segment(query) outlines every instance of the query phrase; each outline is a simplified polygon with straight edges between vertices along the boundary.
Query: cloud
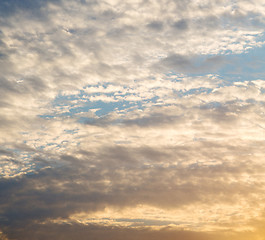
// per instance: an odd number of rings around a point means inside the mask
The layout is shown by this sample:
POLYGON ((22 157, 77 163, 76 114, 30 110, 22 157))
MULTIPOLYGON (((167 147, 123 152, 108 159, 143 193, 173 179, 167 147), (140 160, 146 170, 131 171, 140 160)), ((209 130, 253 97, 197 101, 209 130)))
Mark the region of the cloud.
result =
MULTIPOLYGON (((145 204, 164 209, 180 209, 186 206, 192 206, 196 209, 205 209, 204 203, 214 212, 222 204, 227 204, 227 210, 222 206, 222 212, 215 212, 219 218, 219 224, 230 220, 231 206, 240 206, 237 201, 242 201, 240 210, 235 210, 235 215, 241 214, 244 210, 250 219, 261 207, 252 205, 257 199, 257 193, 263 190, 263 179, 255 179, 252 173, 258 174, 265 171, 260 163, 253 164, 251 157, 246 154, 252 150, 235 149, 233 145, 223 150, 224 146, 201 142, 195 145, 175 148, 161 149, 157 150, 149 147, 134 148, 126 147, 112 147, 101 149, 97 152, 77 152, 67 156, 62 155, 60 160, 66 164, 57 163, 58 165, 21 176, 22 177, 1 180, 1 188, 4 196, 1 200, 2 212, 1 225, 7 228, 14 228, 22 222, 29 223, 36 221, 45 221, 49 219, 63 218, 67 219, 71 215, 86 210, 88 214, 104 209, 108 206, 114 206, 120 208, 131 206, 135 207, 139 204, 145 204), (235 156, 237 152, 241 155, 242 160, 238 163, 228 159, 235 156), (218 154, 214 155, 215 151, 222 152, 222 157, 218 154), (205 159, 212 161, 212 165, 207 164, 205 159), (221 163, 225 157, 227 163, 221 163), (200 155, 197 150, 201 148, 200 155), (194 159, 194 163, 188 163, 194 159)), ((192 221, 196 221, 195 214, 192 221)), ((48 167, 48 162, 43 162, 48 167)))
POLYGON ((154 69, 158 69, 165 72, 172 71, 180 72, 185 73, 201 73, 208 72, 212 73, 216 71, 217 68, 221 66, 224 62, 224 58, 220 56, 209 57, 205 59, 201 60, 198 57, 194 56, 189 57, 180 55, 178 54, 171 54, 171 55, 164 58, 154 65, 154 69))
MULTIPOLYGON (((164 238, 171 239, 185 239, 189 240, 198 239, 207 239, 211 240, 220 239, 218 234, 207 234, 194 232, 178 231, 174 231, 166 229, 158 231, 153 232, 149 230, 143 229, 135 230, 137 229, 129 229, 104 227, 94 226, 92 225, 84 227, 84 226, 80 224, 62 225, 48 224, 50 225, 38 225, 28 225, 24 226, 24 232, 22 229, 18 229, 14 232, 10 232, 10 237, 17 239, 37 239, 35 238, 43 239, 47 238, 52 239, 72 239, 73 237, 77 237, 80 239, 87 239, 87 235, 92 238, 109 239, 131 239, 140 238, 145 240, 154 239, 160 239, 164 238), (31 228, 31 234, 28 233, 31 228)), ((247 234, 248 237, 252 235, 251 234, 247 234)), ((234 235, 231 236, 234 237, 234 235)))
POLYGON ((157 31, 162 30, 163 26, 163 23, 159 21, 154 21, 150 23, 146 26, 152 30, 156 30, 157 31))
POLYGON ((41 9, 45 7, 49 2, 55 3, 59 3, 59 1, 41 0, 41 1, 23 0, 24 1, 13 0, 9 1, 3 0, 0 6, 0 11, 3 15, 2 16, 8 17, 13 15, 19 11, 24 11, 27 13, 31 13, 31 14, 39 17, 40 12, 41 14, 41 9), (38 15, 37 13, 38 11, 38 15))
POLYGON ((167 228, 157 231, 152 231, 144 229, 128 229, 118 228, 102 227, 91 225, 85 227, 79 224, 67 225, 69 224, 59 225, 52 224, 48 225, 32 225, 24 226, 25 230, 31 229, 31 234, 29 234, 29 231, 24 231, 20 229, 15 232, 10 233, 10 236, 17 239, 37 239, 35 238, 43 239, 47 238, 52 239, 72 239, 73 237, 77 237, 80 239, 87 239, 87 235, 92 238, 109 239, 115 239, 119 240, 125 238, 130 240, 131 239, 139 238, 144 240, 155 239, 167 239, 171 240, 175 239, 192 240, 196 239, 201 240, 205 239, 214 240, 218 240, 223 239, 227 240, 234 239, 243 239, 243 240, 255 237, 257 236, 249 232, 245 232, 244 234, 236 233, 231 233, 221 234, 220 232, 216 233, 203 233, 192 231, 185 231, 183 230, 175 231, 169 228, 167 228))
POLYGON ((76 238, 125 239, 258 239, 264 217, 264 94, 263 63, 261 57, 248 68, 243 67, 249 64, 244 58, 264 51, 264 7, 262 1, 167 1, 113 1, 18 1, 13 0, 0 2, 1 37, 0 48, 0 162, 1 166, 0 229, 0 239, 65 239, 76 238))
POLYGON ((189 29, 188 28, 188 22, 184 19, 182 19, 178 21, 173 24, 173 27, 176 28, 176 29, 181 31, 189 29))

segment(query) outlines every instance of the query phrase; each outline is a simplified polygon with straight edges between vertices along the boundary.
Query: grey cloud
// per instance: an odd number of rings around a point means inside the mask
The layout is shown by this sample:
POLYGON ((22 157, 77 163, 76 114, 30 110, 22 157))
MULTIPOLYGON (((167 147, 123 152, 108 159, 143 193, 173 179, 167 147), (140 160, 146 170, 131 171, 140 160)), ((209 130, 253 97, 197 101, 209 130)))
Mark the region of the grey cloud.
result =
MULTIPOLYGON (((176 92, 171 96, 174 97, 178 100, 179 104, 171 105, 171 108, 176 109, 177 111, 172 110, 166 111, 167 108, 163 107, 158 107, 146 108, 142 113, 135 111, 134 114, 129 114, 124 116, 120 115, 111 114, 96 118, 91 118, 84 123, 88 125, 105 127, 109 125, 124 126, 154 127, 159 126, 170 126, 170 124, 179 125, 189 121, 188 116, 193 117, 196 115, 208 120, 213 124, 223 126, 233 124, 232 126, 238 122, 244 114, 250 111, 251 113, 251 108, 255 105, 261 106, 257 101, 249 99, 247 105, 243 104, 245 97, 240 94, 242 88, 236 87, 221 87, 216 89, 206 88, 201 87, 202 81, 201 83, 195 84, 193 88, 188 91, 184 89, 185 85, 184 83, 183 90, 176 92), (197 102, 194 106, 186 108, 182 101, 185 97, 189 103, 195 97, 204 100, 201 102, 197 102), (224 98, 225 95, 229 96, 224 98), (232 94, 229 94, 230 90, 232 94), (178 107, 182 109, 178 110, 178 107)), ((214 57, 205 60, 219 63, 219 59, 214 57)), ((199 122, 194 121, 194 123, 199 124, 198 129, 203 127, 203 122, 199 122)), ((256 88, 254 89, 259 95, 259 90, 256 88)), ((254 98, 252 94, 250 98, 254 98)), ((192 128, 196 126, 193 124, 192 128)))
MULTIPOLYGON (((200 31, 204 31, 205 30, 210 31, 219 29, 221 26, 221 20, 217 17, 213 15, 210 15, 204 18, 198 19, 197 20, 192 22, 192 27, 200 31)), ((208 34, 206 31, 205 34, 208 34)))
POLYGON ((181 124, 184 120, 184 116, 182 115, 177 115, 161 113, 152 113, 145 116, 140 117, 136 117, 129 119, 123 118, 113 119, 110 114, 99 118, 93 118, 89 119, 84 123, 88 125, 104 127, 109 125, 128 126, 126 127, 132 126, 136 126, 144 128, 153 127, 164 125, 174 124, 178 123, 181 124))
POLYGON ((181 31, 187 30, 189 26, 188 21, 184 19, 183 19, 181 20, 180 20, 176 22, 173 24, 173 28, 174 28, 181 31))
POLYGON ((162 30, 163 26, 163 22, 159 21, 154 21, 148 24, 147 25, 148 28, 153 30, 160 31, 162 30))
POLYGON ((94 209, 92 205, 100 205, 100 203, 95 204, 99 198, 103 197, 104 194, 91 191, 91 192, 82 193, 86 187, 89 192, 89 184, 81 186, 71 181, 78 179, 76 170, 73 170, 70 175, 69 170, 64 168, 62 173, 62 169, 52 170, 45 170, 35 175, 29 175, 21 179, 11 180, 7 182, 1 181, 1 190, 4 195, 1 198, 2 225, 8 226, 12 228, 14 225, 18 225, 22 222, 29 222, 43 220, 60 217, 67 217, 71 213, 79 209, 79 211, 83 208, 85 203, 87 209, 91 208, 94 209), (56 185, 60 183, 64 183, 62 187, 56 185), (5 204, 9 202, 9 207, 5 204), (5 209, 3 213, 3 208, 5 209))
POLYGON ((156 70, 158 69, 164 71, 173 71, 189 73, 197 73, 214 72, 219 68, 225 63, 225 58, 222 56, 215 56, 204 58, 201 59, 199 56, 188 56, 176 54, 170 54, 170 55, 164 58, 155 64, 153 65, 153 69, 156 70))
POLYGON ((122 15, 122 14, 115 11, 108 9, 110 10, 105 10, 102 14, 101 16, 104 20, 109 21, 113 20, 122 15))
POLYGON ((161 125, 165 125, 174 123, 179 122, 179 123, 183 121, 183 116, 166 115, 166 114, 155 113, 148 116, 147 116, 139 118, 126 120, 126 119, 121 123, 127 126, 134 125, 142 127, 152 127, 161 125))
POLYGON ((39 18, 41 13, 41 8, 45 6, 45 5, 50 2, 59 4, 60 0, 40 0, 36 1, 32 0, 2 0, 0 6, 1 17, 6 17, 11 16, 17 13, 18 10, 26 11, 34 16, 39 18))
POLYGON ((14 84, 14 82, 12 82, 7 79, 2 77, 1 79, 0 77, 0 83, 1 89, 0 91, 2 92, 2 96, 7 94, 7 92, 10 93, 10 92, 14 93, 18 93, 19 90, 18 85, 14 84))
MULTIPOLYGON (((185 166, 173 164, 174 161, 184 162, 188 159, 205 157, 213 146, 207 146, 203 141, 199 147, 202 155, 198 155, 198 149, 191 145, 174 149, 164 149, 153 149, 149 147, 136 148, 112 147, 101 149, 98 154, 93 154, 83 151, 83 156, 79 158, 74 157, 75 154, 61 157, 66 161, 65 165, 45 169, 13 179, 0 180, 0 188, 2 193, 0 200, 1 224, 7 232, 24 224, 31 224, 35 221, 42 221, 59 218, 67 218, 71 214, 82 211, 92 212, 103 209, 107 206, 123 207, 144 204, 168 208, 174 208, 198 202, 204 203, 209 201, 214 202, 236 202, 239 196, 246 198, 251 197, 252 193, 258 192, 263 187, 255 182, 245 185, 239 182, 227 183, 225 179, 231 177, 236 178, 245 173, 258 172, 264 172, 264 167, 251 164, 248 158, 245 165, 241 162, 231 164, 225 163, 212 166, 207 166, 196 164, 185 166), (110 185, 105 185, 105 180, 110 181, 110 185), (162 165, 168 163, 168 168, 162 165)), ((233 152, 239 150, 230 150, 233 152)))
POLYGON ((173 70, 176 69, 187 72, 190 69, 195 67, 191 65, 193 64, 192 63, 190 58, 186 56, 184 56, 177 54, 172 54, 167 57, 161 60, 156 66, 156 67, 167 68, 168 70, 171 69, 173 70))
MULTIPOLYGON (((113 126, 126 127, 139 127, 145 129, 164 126, 165 127, 186 125, 184 124, 188 121, 191 121, 192 123, 191 129, 200 129, 204 128, 204 123, 199 119, 206 119, 216 126, 229 127, 229 126, 233 128, 240 120, 242 115, 252 111, 254 104, 262 106, 255 101, 246 105, 241 106, 241 100, 239 99, 231 102, 228 98, 228 101, 220 102, 210 102, 201 103, 200 105, 189 108, 185 108, 185 105, 180 105, 182 111, 166 111, 163 107, 155 107, 148 109, 145 113, 140 116, 137 115, 129 117, 130 116, 118 116, 114 117, 111 113, 97 118, 90 118, 86 120, 84 124, 101 127, 113 126)), ((182 93, 178 93, 181 94, 185 96, 186 95, 182 93)), ((188 93, 186 96, 190 96, 188 93)), ((174 107, 177 110, 177 106, 174 107)))
MULTIPOLYGON (((191 0, 176 0, 174 1, 173 2, 175 7, 174 11, 175 9, 175 11, 184 12, 190 8, 191 0)), ((166 2, 171 2, 169 1, 168 1, 166 2)))
POLYGON ((0 149, 0 155, 8 156, 12 156, 15 154, 11 151, 9 151, 4 149, 0 149))
POLYGON ((247 29, 247 28, 251 27, 253 30, 256 29, 260 29, 264 28, 264 24, 265 24, 263 17, 261 14, 256 12, 251 9, 250 8, 248 12, 242 12, 241 9, 235 9, 232 14, 231 12, 224 13, 222 17, 225 22, 229 22, 235 25, 236 26, 247 29))
POLYGON ((208 233, 191 231, 179 230, 173 230, 170 228, 166 228, 159 230, 154 231, 147 229, 133 229, 118 227, 105 227, 93 225, 84 225, 75 223, 71 224, 33 224, 24 224, 20 227, 12 231, 8 230, 6 235, 11 239, 24 240, 24 239, 31 240, 37 240, 35 239, 44 240, 48 239, 53 240, 68 240, 77 238, 81 240, 90 239, 113 240, 125 240, 123 239, 132 240, 138 239, 145 240, 159 240, 163 239, 172 240, 231 240, 230 236, 235 240, 245 240, 250 239, 255 235, 252 233, 244 233, 244 235, 239 233, 231 233, 227 236, 220 232, 208 233))

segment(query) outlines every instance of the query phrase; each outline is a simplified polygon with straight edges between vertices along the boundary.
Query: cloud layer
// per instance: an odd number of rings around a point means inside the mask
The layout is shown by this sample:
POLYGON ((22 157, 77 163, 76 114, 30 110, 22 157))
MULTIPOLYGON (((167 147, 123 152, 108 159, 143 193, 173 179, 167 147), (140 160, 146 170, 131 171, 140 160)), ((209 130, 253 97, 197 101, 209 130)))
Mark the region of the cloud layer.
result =
POLYGON ((264 74, 264 3, 258 0, 248 1, 167 1, 129 0, 85 1, 47 1, 13 0, 0 2, 0 162, 1 166, 0 192, 0 239, 87 239, 88 234, 91 239, 207 239, 211 240, 228 239, 264 239, 264 151, 265 123, 264 102, 265 80, 261 78, 264 74))

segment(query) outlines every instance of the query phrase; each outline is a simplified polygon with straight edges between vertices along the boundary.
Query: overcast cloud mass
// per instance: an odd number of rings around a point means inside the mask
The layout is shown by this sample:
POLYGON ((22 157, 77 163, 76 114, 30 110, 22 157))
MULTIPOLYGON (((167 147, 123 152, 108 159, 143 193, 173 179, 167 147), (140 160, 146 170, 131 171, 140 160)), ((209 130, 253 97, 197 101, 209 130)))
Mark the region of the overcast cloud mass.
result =
POLYGON ((262 0, 36 0, 0 0, 0 240, 55 240, 86 239, 97 240, 265 240, 265 57, 265 4, 262 0))

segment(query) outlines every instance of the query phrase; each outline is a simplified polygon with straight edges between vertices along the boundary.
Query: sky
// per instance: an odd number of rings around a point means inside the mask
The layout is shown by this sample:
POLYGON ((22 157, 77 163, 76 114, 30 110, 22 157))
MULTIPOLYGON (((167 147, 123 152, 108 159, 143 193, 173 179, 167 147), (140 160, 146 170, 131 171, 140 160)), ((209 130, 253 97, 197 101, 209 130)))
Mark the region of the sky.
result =
POLYGON ((68 240, 72 239, 115 240, 265 240, 265 56, 265 4, 262 0, 0 0, 0 240, 68 240))

